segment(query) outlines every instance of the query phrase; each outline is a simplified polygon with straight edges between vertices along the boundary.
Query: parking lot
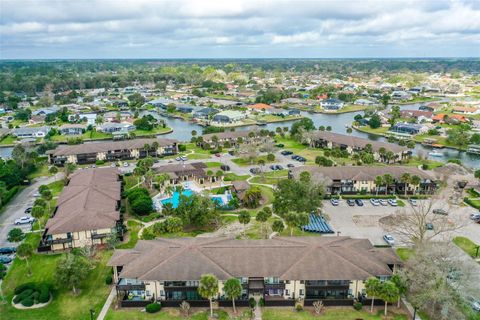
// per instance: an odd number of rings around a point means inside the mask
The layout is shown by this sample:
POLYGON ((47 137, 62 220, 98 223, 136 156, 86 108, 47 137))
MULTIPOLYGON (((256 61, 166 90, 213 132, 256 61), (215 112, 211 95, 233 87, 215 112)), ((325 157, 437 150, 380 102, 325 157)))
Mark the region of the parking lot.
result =
MULTIPOLYGON (((349 236, 355 238, 367 238, 375 245, 385 245, 386 243, 383 239, 384 234, 392 234, 396 240, 396 245, 402 245, 398 236, 384 229, 379 222, 380 218, 391 215, 402 210, 408 212, 412 210, 409 204, 405 200, 406 207, 380 206, 375 206, 371 204, 369 200, 363 200, 364 206, 349 206, 345 200, 340 200, 339 206, 334 206, 328 201, 324 201, 323 211, 330 217, 329 222, 335 232, 340 232, 340 236, 349 236)), ((467 206, 450 206, 445 202, 440 200, 434 203, 433 208, 442 208, 449 212, 447 219, 451 219, 455 223, 463 227, 453 232, 450 236, 464 236, 469 238, 476 243, 480 243, 480 224, 474 222, 468 219, 471 214, 479 211, 467 206)))

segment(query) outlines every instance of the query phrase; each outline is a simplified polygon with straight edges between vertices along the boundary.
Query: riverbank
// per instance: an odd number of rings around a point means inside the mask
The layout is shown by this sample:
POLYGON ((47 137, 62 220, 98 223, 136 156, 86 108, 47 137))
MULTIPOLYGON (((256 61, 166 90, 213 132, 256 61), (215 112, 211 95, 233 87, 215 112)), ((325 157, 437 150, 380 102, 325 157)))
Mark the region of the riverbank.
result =
MULTIPOLYGON (((458 151, 464 151, 467 149, 452 145, 447 142, 445 137, 433 136, 417 135, 415 136, 410 136, 411 140, 418 144, 424 145, 423 142, 426 138, 432 138, 436 140, 436 144, 441 147, 450 149, 458 151)), ((368 134, 375 135, 387 138, 391 136, 395 136, 394 133, 389 133, 388 127, 383 127, 372 129, 366 126, 360 127, 352 125, 352 128, 360 132, 368 134)))

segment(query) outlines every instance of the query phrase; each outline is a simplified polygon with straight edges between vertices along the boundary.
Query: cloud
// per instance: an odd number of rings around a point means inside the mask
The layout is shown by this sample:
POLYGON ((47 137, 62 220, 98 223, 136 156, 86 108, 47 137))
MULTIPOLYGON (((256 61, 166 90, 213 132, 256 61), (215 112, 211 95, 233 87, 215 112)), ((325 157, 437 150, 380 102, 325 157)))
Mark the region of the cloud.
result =
POLYGON ((419 55, 432 56, 480 56, 480 1, 474 0, 293 0, 201 0, 121 0, 1 0, 0 5, 0 58, 6 59, 25 58, 117 58, 234 57, 314 57, 411 56, 419 55))

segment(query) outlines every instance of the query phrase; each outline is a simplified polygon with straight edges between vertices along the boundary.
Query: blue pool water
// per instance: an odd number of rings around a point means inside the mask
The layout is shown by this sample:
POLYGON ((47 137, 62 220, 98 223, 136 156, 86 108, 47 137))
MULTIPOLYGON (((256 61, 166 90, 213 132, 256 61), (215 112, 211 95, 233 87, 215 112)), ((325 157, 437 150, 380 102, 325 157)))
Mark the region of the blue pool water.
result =
MULTIPOLYGON (((177 208, 179 204, 180 193, 176 191, 175 191, 172 196, 172 197, 165 199, 161 200, 162 205, 164 205, 168 203, 171 203, 173 208, 177 208)), ((188 197, 192 195, 194 191, 186 189, 188 190, 181 191, 183 192, 181 194, 188 197)))
POLYGON ((226 203, 224 198, 220 196, 214 196, 210 198, 218 204, 218 205, 222 206, 226 206, 231 199, 232 197, 230 194, 226 196, 228 201, 226 203))

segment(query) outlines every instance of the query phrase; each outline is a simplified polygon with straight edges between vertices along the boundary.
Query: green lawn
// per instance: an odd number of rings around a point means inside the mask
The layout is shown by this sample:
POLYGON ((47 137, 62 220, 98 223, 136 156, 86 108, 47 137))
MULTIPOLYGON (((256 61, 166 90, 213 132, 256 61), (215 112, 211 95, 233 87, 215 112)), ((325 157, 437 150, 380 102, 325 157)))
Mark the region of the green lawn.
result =
POLYGON ((229 172, 224 175, 224 181, 244 181, 246 180, 251 176, 247 175, 238 175, 234 173, 230 172, 229 172))
POLYGON ((358 127, 358 130, 364 132, 370 133, 372 134, 383 135, 388 132, 389 127, 381 127, 373 129, 368 126, 362 126, 358 127))
POLYGON ((352 105, 347 105, 340 109, 341 110, 331 111, 326 111, 321 108, 321 107, 317 109, 318 111, 322 113, 333 114, 337 114, 362 111, 369 109, 373 109, 373 107, 359 105, 355 105, 351 104, 352 105))
MULTIPOLYGON (((26 320, 30 319, 39 320, 64 319, 89 319, 89 309, 93 308, 97 315, 103 305, 109 292, 109 287, 105 285, 105 278, 110 272, 111 268, 106 267, 106 263, 111 255, 111 251, 98 251, 95 269, 91 270, 87 278, 80 287, 80 293, 75 297, 70 290, 62 288, 55 288, 53 292, 53 301, 47 306, 43 308, 30 310, 20 310, 13 308, 10 304, 0 305, 0 314, 2 319, 11 319, 26 320)), ((3 292, 8 302, 13 298, 13 290, 19 285, 27 282, 36 281, 44 281, 55 285, 54 272, 57 263, 64 254, 36 254, 29 260, 32 267, 32 276, 28 278, 26 262, 17 258, 14 261, 2 285, 3 292)), ((41 234, 30 234, 26 240, 37 245, 40 238, 41 234)))
POLYGON ((28 179, 33 179, 44 176, 49 176, 51 175, 48 170, 48 166, 47 164, 43 164, 41 165, 36 167, 36 168, 33 172, 28 175, 28 179))
MULTIPOLYGON (((475 258, 477 251, 477 247, 479 247, 480 245, 475 244, 474 242, 469 239, 465 237, 458 236, 453 239, 453 242, 465 252, 471 256, 473 258, 475 258)), ((478 253, 480 257, 480 248, 478 252, 478 253)))
POLYGON ((413 249, 409 248, 397 248, 396 251, 397 254, 402 261, 406 261, 412 256, 414 252, 413 249))
POLYGON ((141 224, 135 221, 130 220, 128 221, 127 222, 127 227, 128 231, 127 236, 128 241, 125 242, 117 246, 118 249, 129 249, 135 247, 136 244, 138 240, 138 233, 142 226, 141 224))
POLYGON ((251 160, 250 159, 242 158, 238 158, 232 159, 232 163, 233 162, 240 166, 245 166, 259 164, 257 163, 261 160, 265 161, 265 163, 270 163, 275 161, 269 161, 267 160, 267 156, 258 156, 251 160))
POLYGON ((208 168, 217 168, 221 166, 223 164, 219 162, 205 162, 205 164, 206 164, 208 168))
POLYGON ((47 185, 50 189, 53 197, 58 196, 62 191, 65 185, 63 180, 59 180, 51 183, 47 185))
POLYGON ((17 138, 10 135, 5 136, 1 141, 0 139, 0 145, 10 145, 14 144, 15 141, 17 141, 17 138))
POLYGON ((467 198, 466 200, 465 198, 465 203, 466 203, 474 208, 479 209, 480 211, 480 199, 473 199, 467 198))
MULTIPOLYGON (((307 311, 296 312, 289 308, 264 308, 262 316, 262 320, 308 320, 312 319, 331 320, 355 320, 359 319, 368 320, 383 320, 382 311, 377 314, 371 314, 367 311, 357 311, 352 308, 327 308, 321 316, 316 316, 313 312, 307 311)), ((389 311, 389 315, 394 316, 388 319, 397 320, 406 320, 409 318, 405 315, 399 314, 395 314, 389 311)))

